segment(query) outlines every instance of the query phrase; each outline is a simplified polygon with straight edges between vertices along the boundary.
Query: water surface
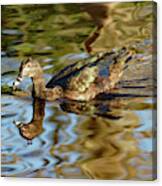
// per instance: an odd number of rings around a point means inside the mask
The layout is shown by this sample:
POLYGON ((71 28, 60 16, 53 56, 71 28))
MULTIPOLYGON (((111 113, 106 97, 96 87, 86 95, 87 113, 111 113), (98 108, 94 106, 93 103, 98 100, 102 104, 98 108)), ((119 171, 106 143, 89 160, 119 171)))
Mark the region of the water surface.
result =
MULTIPOLYGON (((155 152, 154 140, 156 132, 155 120, 155 102, 153 89, 156 87, 153 81, 154 75, 153 67, 155 63, 152 53, 152 35, 154 14, 153 13, 153 2, 138 2, 134 3, 85 4, 47 5, 8 5, 2 7, 2 83, 1 81, 2 91, 1 103, 2 109, 2 176, 10 177, 32 177, 65 178, 118 179, 152 180, 155 176, 154 168, 155 152), (64 100, 53 102, 43 102, 37 99, 33 100, 30 96, 26 97, 13 96, 5 89, 11 86, 17 75, 19 66, 22 59, 27 56, 33 56, 39 60, 44 70, 46 81, 50 79, 52 75, 65 66, 79 60, 86 58, 90 55, 87 50, 94 54, 99 51, 107 51, 124 46, 134 47, 137 52, 137 60, 129 65, 117 87, 110 95, 102 95, 98 101, 93 101, 86 103, 64 100), (19 129, 14 123, 19 123, 19 129), (24 128, 20 125, 25 122, 24 128)), ((30 91, 32 87, 30 79, 25 79, 20 88, 25 91, 30 91)))

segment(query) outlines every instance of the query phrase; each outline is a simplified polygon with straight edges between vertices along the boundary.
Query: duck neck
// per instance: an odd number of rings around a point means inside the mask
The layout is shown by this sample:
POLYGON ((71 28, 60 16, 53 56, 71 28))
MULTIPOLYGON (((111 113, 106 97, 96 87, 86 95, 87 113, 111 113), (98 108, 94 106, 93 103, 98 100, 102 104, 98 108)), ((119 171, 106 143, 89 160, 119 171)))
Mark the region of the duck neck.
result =
POLYGON ((40 98, 45 99, 46 95, 45 94, 46 87, 45 89, 45 81, 43 77, 43 74, 42 73, 38 73, 37 76, 36 76, 32 78, 33 84, 33 96, 36 97, 40 98))
POLYGON ((33 116, 32 121, 40 121, 38 124, 42 123, 45 113, 45 100, 43 100, 38 98, 34 98, 33 103, 33 116))
POLYGON ((55 100, 61 97, 63 97, 63 91, 61 87, 60 86, 56 86, 53 88, 46 88, 45 83, 45 81, 43 77, 43 73, 38 73, 37 76, 36 76, 32 78, 33 84, 33 93, 32 91, 33 97, 35 97, 51 101, 55 100))

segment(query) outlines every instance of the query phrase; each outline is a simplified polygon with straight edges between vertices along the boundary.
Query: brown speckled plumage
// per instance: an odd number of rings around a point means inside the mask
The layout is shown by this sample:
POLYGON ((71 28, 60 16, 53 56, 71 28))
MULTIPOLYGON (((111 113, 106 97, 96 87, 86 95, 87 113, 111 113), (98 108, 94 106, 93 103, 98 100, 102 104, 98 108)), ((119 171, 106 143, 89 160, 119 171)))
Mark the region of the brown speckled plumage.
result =
POLYGON ((82 61, 71 65, 62 70, 57 74, 45 85, 45 82, 43 78, 43 71, 38 61, 34 59, 30 58, 21 64, 19 74, 15 83, 14 84, 14 89, 24 77, 31 77, 33 81, 33 96, 52 101, 53 100, 64 97, 74 100, 87 101, 92 99, 96 97, 99 93, 108 92, 115 87, 123 73, 127 65, 127 62, 131 60, 133 56, 132 50, 130 50, 123 48, 115 52, 105 52, 97 54, 94 56, 89 58, 86 62, 82 61), (107 75, 101 72, 105 68, 107 75))

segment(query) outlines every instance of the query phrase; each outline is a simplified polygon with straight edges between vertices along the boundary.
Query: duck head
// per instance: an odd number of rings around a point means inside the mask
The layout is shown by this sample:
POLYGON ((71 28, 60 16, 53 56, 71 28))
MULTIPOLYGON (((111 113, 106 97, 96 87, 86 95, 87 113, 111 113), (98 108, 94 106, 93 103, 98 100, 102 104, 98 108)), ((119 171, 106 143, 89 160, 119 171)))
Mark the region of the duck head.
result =
POLYGON ((36 78, 36 77, 41 75, 43 73, 42 69, 40 65, 37 61, 38 60, 35 60, 30 57, 29 58, 22 62, 19 69, 19 73, 16 79, 13 84, 13 89, 15 90, 19 84, 23 81, 24 77, 36 78))

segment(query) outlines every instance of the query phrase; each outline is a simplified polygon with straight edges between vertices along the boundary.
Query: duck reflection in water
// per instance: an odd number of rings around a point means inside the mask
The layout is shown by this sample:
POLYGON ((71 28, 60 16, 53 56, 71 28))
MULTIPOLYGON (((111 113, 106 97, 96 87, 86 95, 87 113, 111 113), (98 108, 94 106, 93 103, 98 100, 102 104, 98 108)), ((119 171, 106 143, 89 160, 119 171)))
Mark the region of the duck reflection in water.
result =
POLYGON ((45 100, 40 99, 38 98, 34 98, 33 101, 33 115, 32 120, 28 123, 23 123, 19 121, 14 121, 19 130, 20 135, 24 138, 28 140, 29 144, 31 143, 31 140, 40 135, 43 131, 43 121, 45 113, 45 100))
MULTIPOLYGON (((97 119, 98 117, 111 120, 118 120, 122 118, 122 110, 141 110, 145 108, 150 108, 150 104, 148 103, 141 103, 141 98, 111 98, 107 100, 93 100, 89 102, 83 102, 65 99, 61 99, 57 101, 62 111, 69 113, 74 113, 78 115, 82 115, 87 116, 90 118, 97 119)), ((28 123, 23 123, 20 121, 14 121, 15 124, 18 128, 21 136, 29 141, 29 142, 40 135, 43 131, 43 122, 45 114, 45 105, 46 101, 42 99, 37 98, 33 98, 33 113, 32 120, 28 123)))

